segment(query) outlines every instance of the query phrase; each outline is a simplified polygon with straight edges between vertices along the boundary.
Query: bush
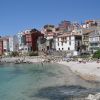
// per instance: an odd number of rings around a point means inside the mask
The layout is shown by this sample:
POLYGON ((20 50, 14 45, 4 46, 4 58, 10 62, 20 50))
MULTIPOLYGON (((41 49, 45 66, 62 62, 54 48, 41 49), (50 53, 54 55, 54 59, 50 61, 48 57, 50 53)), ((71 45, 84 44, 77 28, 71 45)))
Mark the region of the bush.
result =
POLYGON ((82 58, 86 58, 90 57, 90 54, 88 53, 81 53, 80 56, 82 58))
POLYGON ((34 51, 30 52, 29 51, 29 56, 38 56, 38 52, 36 51, 32 52, 34 51))
POLYGON ((11 52, 10 56, 17 57, 15 56, 19 56, 19 53, 16 51, 12 52, 11 52))
POLYGON ((100 50, 96 51, 93 55, 93 58, 100 58, 100 50))

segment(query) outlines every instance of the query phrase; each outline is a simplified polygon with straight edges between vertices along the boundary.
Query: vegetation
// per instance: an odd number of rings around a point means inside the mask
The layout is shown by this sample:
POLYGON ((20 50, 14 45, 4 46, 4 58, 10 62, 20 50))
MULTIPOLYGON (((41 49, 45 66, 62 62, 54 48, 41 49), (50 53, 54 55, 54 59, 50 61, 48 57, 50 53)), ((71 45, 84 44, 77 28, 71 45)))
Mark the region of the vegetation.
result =
POLYGON ((11 52, 10 56, 17 57, 15 56, 19 56, 19 53, 16 51, 12 52, 11 52))
POLYGON ((38 56, 38 52, 36 51, 32 52, 34 51, 30 52, 29 51, 29 56, 38 56))
POLYGON ((100 58, 100 49, 93 54, 93 58, 100 58))

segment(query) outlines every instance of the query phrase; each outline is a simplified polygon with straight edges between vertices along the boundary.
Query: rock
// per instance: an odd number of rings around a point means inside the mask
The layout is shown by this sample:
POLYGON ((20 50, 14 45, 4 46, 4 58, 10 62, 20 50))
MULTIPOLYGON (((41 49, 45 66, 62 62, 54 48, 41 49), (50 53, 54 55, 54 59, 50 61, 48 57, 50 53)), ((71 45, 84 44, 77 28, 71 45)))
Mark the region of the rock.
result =
POLYGON ((89 93, 88 97, 85 98, 85 100, 94 100, 94 95, 90 94, 89 93))
POLYGON ((85 100, 100 100, 100 93, 98 93, 94 95, 90 94, 89 93, 88 97, 85 98, 85 100))
POLYGON ((100 93, 98 93, 93 96, 95 96, 95 100, 100 100, 100 93))

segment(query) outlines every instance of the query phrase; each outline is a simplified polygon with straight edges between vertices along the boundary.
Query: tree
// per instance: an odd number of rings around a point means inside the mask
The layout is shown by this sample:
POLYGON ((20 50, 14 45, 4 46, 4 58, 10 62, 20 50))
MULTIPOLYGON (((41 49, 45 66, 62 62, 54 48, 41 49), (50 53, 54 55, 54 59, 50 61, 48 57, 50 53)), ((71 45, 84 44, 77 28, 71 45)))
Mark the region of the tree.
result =
POLYGON ((100 49, 93 54, 93 58, 100 58, 100 49))

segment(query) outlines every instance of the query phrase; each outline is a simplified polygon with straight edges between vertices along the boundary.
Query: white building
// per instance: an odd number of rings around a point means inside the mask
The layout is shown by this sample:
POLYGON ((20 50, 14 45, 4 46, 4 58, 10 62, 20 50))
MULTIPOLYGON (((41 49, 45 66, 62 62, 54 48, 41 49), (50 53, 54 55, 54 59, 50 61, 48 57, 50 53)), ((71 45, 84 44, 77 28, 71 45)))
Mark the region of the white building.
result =
POLYGON ((16 35, 12 36, 10 36, 9 39, 9 50, 10 52, 15 51, 19 50, 18 49, 18 39, 16 35))
POLYGON ((77 51, 80 51, 80 47, 82 43, 81 40, 82 42, 82 36, 80 34, 76 34, 68 33, 68 32, 61 35, 58 36, 55 41, 56 45, 56 50, 59 51, 57 50, 64 51, 69 51, 73 53, 77 51))
POLYGON ((19 50, 23 49, 24 45, 23 40, 23 32, 20 32, 16 35, 18 35, 18 44, 19 50))

